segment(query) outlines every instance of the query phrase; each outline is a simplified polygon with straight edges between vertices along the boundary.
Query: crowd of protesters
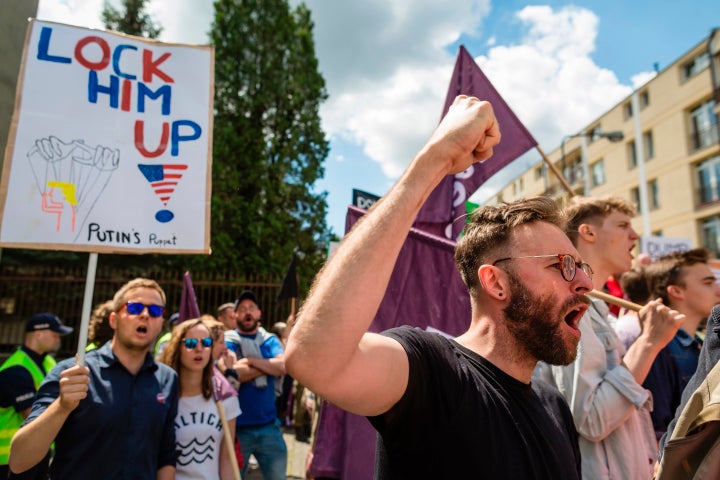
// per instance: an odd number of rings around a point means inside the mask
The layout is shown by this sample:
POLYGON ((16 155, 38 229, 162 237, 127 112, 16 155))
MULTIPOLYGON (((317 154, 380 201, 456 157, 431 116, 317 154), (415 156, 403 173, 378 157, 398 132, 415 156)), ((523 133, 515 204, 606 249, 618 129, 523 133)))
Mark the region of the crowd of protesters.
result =
POLYGON ((375 478, 690 479, 695 471, 705 472, 706 478, 720 478, 720 432, 717 411, 709 408, 720 396, 719 334, 720 290, 703 248, 666 255, 651 263, 632 261, 639 237, 632 227, 633 207, 619 198, 578 198, 562 208, 546 196, 477 209, 456 246, 456 264, 470 296, 471 316, 466 332, 453 339, 406 325, 376 334, 367 332, 383 298, 396 260, 418 210, 441 179, 489 158, 500 139, 500 128, 489 103, 460 95, 431 137, 395 185, 353 229, 318 276, 298 316, 270 332, 262 326, 262 311, 254 292, 242 291, 234 302, 219 306, 216 317, 169 320, 164 291, 153 279, 131 279, 93 313, 89 348, 83 365, 70 358, 56 364, 51 355, 68 328, 52 313, 37 314, 27 321, 25 342, 0 368, 0 478, 92 479, 96 478, 221 479, 246 478, 252 456, 265 480, 285 479, 288 457, 281 427, 302 424, 297 439, 309 440, 309 419, 288 421, 301 405, 312 413, 317 395, 350 412, 366 416, 378 433, 375 478), (609 289, 639 304, 637 311, 613 313, 592 291, 609 289), (700 326, 710 317, 704 337, 700 326))

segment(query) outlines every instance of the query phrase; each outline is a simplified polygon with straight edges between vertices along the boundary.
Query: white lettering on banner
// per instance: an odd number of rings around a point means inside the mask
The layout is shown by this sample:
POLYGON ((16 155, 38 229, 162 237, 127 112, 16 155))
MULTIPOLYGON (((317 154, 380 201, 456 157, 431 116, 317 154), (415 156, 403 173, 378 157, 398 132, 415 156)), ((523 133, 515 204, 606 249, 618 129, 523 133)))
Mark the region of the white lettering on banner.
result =
POLYGON ((467 198, 467 191, 465 185, 459 181, 455 181, 453 189, 453 207, 457 207, 464 204, 467 198))
POLYGON ((472 177, 474 173, 474 165, 472 165, 462 172, 455 174, 455 178, 458 179, 462 180, 466 180, 472 177))
POLYGON ((690 240, 682 238, 671 238, 655 236, 642 236, 642 251, 650 255, 653 261, 655 261, 660 257, 669 253, 686 251, 692 248, 690 240))
POLYGON ((366 210, 373 206, 376 201, 376 200, 359 196, 358 198, 357 196, 357 204, 358 208, 364 209, 366 210))

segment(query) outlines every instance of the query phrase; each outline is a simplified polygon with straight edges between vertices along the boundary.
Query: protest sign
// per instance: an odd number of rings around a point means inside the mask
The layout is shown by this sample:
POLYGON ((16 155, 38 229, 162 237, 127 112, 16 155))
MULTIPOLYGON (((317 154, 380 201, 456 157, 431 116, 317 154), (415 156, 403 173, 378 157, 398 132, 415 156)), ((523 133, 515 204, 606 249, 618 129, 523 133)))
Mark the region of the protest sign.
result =
POLYGON ((15 108, 0 185, 0 246, 9 247, 97 252, 156 253, 209 253, 214 59, 213 47, 171 44, 115 33, 34 20, 29 24, 19 79, 15 108))
POLYGON ((678 251, 682 252, 692 248, 691 242, 689 239, 681 238, 673 238, 657 236, 641 236, 641 252, 649 254, 652 260, 655 261, 660 257, 667 254, 678 251))

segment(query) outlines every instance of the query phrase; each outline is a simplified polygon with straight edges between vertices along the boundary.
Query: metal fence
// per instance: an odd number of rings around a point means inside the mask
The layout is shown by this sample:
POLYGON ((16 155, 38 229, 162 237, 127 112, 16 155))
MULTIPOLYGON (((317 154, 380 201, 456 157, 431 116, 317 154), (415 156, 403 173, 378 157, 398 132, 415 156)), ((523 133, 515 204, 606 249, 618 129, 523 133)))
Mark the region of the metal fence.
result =
MULTIPOLYGON (((22 267, 0 265, 0 357, 5 357, 23 341, 25 321, 34 313, 51 312, 59 316, 65 324, 74 327, 74 332, 63 339, 58 358, 65 358, 75 353, 81 316, 87 271, 83 268, 69 268, 48 266, 22 267)), ((224 272, 190 272, 194 289, 201 312, 216 315, 217 306, 234 300, 243 289, 250 289, 256 294, 263 314, 263 325, 268 328, 278 321, 285 321, 290 311, 290 301, 275 302, 283 278, 272 276, 249 276, 224 272)), ((139 275, 135 272, 123 271, 110 267, 98 267, 94 287, 93 306, 112 298, 115 292, 127 281, 138 276, 154 279, 161 285, 167 296, 166 318, 179 309, 184 271, 146 271, 139 275)))

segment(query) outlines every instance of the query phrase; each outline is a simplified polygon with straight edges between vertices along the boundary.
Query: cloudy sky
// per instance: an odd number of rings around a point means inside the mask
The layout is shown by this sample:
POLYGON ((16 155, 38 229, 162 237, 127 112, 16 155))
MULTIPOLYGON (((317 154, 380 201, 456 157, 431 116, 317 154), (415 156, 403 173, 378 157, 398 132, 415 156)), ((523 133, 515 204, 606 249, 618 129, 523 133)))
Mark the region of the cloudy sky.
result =
MULTIPOLYGON (((720 3, 716 0, 694 0, 692 7, 668 0, 604 1, 544 1, 531 5, 519 0, 365 0, 361 1, 305 0, 313 13, 317 54, 330 97, 321 110, 323 127, 331 143, 325 176, 316 189, 328 191, 328 223, 339 236, 344 232, 344 218, 353 187, 380 195, 385 193, 432 131, 439 119, 458 46, 463 43, 487 76, 547 153, 558 147, 563 136, 577 132, 653 76, 655 68, 664 69, 686 51, 707 37, 713 27, 720 27, 720 3)), ((205 44, 213 17, 212 0, 148 0, 149 12, 165 28, 161 40, 205 44)), ((101 28, 100 16, 103 0, 40 0, 38 18, 83 26, 101 28)), ((474 199, 480 201, 489 197, 540 157, 531 152, 506 168, 481 187, 474 199)))

